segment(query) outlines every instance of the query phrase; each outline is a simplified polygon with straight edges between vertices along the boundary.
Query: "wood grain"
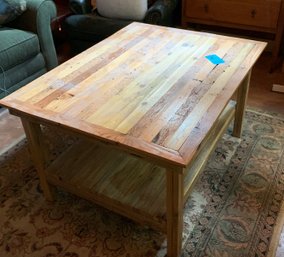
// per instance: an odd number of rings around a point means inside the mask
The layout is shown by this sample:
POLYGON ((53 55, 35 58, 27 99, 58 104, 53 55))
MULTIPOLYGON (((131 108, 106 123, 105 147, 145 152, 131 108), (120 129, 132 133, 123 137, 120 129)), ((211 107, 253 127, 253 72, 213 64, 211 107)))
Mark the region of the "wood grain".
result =
POLYGON ((230 23, 235 25, 235 24, 265 28, 268 30, 275 30, 278 20, 279 14, 279 10, 281 6, 281 0, 270 0, 266 1, 250 0, 215 0, 214 2, 206 0, 186 0, 185 2, 184 11, 186 16, 191 18, 202 19, 210 21, 210 20, 230 23))
MULTIPOLYGON (((214 112, 214 106, 219 100, 222 93, 222 101, 221 105, 225 106, 243 79, 242 75, 236 79, 235 84, 229 92, 226 88, 232 78, 240 69, 248 72, 265 47, 265 43, 248 40, 182 30, 137 23, 133 23, 117 33, 60 66, 11 95, 0 101, 1 105, 16 109, 18 113, 22 110, 28 114, 68 128, 79 130, 102 140, 115 142, 125 150, 136 149, 138 155, 150 155, 165 159, 170 159, 168 155, 173 155, 173 160, 183 166, 188 165, 189 160, 178 159, 176 153, 186 141, 196 126, 203 130, 200 122, 203 116, 214 112), (214 65, 204 57, 210 54, 216 54, 225 60, 224 65, 214 65), (141 149, 141 142, 147 145, 146 149, 141 149), (165 149, 171 150, 164 155, 165 149)), ((203 124, 210 129, 213 124, 203 124)), ((206 132, 199 136, 201 142, 206 132)), ((218 116, 223 109, 218 110, 218 116)))
POLYGON ((51 185, 49 184, 47 180, 47 176, 45 170, 45 157, 44 153, 45 147, 43 141, 41 129, 40 125, 36 123, 27 121, 28 120, 22 119, 21 118, 22 123, 27 139, 29 143, 29 148, 31 155, 33 161, 39 177, 41 188, 43 191, 45 198, 49 201, 53 201, 54 199, 51 185))
POLYGON ((167 247, 167 257, 175 257, 180 256, 181 251, 182 247, 182 242, 183 220, 183 197, 184 193, 183 186, 183 177, 182 175, 170 170, 167 170, 167 242, 171 242, 167 247))
POLYGON ((53 184, 64 188, 69 191, 119 213, 123 215, 150 226, 161 231, 166 232, 166 207, 165 203, 166 199, 166 192, 165 169, 142 160, 134 156, 124 154, 119 151, 100 144, 95 144, 91 141, 85 140, 80 140, 73 145, 58 158, 54 162, 47 170, 48 178, 49 182, 53 184))

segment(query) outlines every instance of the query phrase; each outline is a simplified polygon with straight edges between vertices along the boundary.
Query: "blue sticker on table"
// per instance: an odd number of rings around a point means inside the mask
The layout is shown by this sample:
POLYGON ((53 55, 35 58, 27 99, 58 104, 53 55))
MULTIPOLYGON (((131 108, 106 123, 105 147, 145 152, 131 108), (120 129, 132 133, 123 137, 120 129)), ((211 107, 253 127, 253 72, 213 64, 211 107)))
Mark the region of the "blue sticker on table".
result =
POLYGON ((211 63, 216 64, 221 64, 226 62, 221 58, 215 54, 213 54, 211 55, 205 56, 205 58, 207 58, 211 63))

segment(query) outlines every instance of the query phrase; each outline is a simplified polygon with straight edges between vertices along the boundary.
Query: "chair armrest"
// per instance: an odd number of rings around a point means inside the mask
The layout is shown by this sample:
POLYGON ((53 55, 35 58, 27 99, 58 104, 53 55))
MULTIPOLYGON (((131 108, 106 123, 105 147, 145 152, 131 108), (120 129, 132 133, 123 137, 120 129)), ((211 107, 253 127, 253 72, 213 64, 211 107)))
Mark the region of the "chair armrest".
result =
POLYGON ((49 70, 55 67, 58 63, 50 25, 52 20, 56 17, 56 7, 53 1, 49 0, 27 0, 27 10, 20 16, 15 20, 7 25, 17 29, 29 31, 34 33, 38 35, 41 51, 45 59, 47 69, 49 70))
POLYGON ((163 25, 170 25, 172 22, 172 18, 174 9, 176 8, 177 2, 176 0, 158 0, 154 2, 154 3, 148 10, 144 19, 144 23, 163 25))
POLYGON ((69 7, 75 15, 76 14, 84 14, 91 13, 92 11, 92 9, 91 0, 70 0, 69 3, 69 7))

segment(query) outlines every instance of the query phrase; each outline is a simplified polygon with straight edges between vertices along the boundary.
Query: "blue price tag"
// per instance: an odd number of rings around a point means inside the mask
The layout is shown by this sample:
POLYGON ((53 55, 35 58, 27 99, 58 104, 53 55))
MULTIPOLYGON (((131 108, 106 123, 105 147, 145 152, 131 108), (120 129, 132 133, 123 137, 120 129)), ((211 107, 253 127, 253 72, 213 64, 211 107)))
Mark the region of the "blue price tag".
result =
POLYGON ((209 55, 204 57, 208 59, 208 60, 214 64, 220 64, 225 63, 225 61, 215 54, 212 55, 209 55))

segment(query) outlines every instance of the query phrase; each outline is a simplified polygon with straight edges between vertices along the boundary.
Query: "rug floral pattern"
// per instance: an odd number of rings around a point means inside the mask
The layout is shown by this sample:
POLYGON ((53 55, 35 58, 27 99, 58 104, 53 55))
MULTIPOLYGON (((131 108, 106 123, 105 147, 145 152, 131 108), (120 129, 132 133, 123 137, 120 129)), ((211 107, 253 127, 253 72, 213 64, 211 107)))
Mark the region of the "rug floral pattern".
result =
MULTIPOLYGON (((182 257, 265 257, 271 242, 271 238, 283 199, 284 183, 284 121, 279 118, 248 111, 246 115, 245 124, 242 139, 236 139, 226 134, 217 146, 185 207, 183 245, 182 257)), ((58 189, 56 193, 56 201, 52 203, 46 202, 43 197, 35 170, 29 157, 27 146, 25 140, 0 157, 0 256, 6 257, 13 256, 51 257, 55 256, 72 257, 141 257, 164 256, 166 252, 166 244, 165 235, 142 226, 73 195, 58 189)), ((53 154, 52 158, 64 149, 64 145, 73 143, 73 138, 46 130, 47 142, 51 142, 48 146, 53 154)))

